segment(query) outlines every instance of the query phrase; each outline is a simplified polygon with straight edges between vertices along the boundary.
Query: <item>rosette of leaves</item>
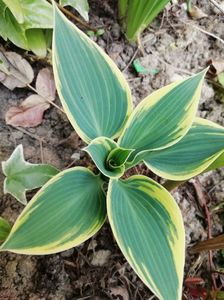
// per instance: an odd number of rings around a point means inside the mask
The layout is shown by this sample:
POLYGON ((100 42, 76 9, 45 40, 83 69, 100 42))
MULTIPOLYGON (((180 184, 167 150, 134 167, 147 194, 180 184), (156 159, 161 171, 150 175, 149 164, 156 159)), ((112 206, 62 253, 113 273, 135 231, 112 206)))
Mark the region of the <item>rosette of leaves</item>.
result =
POLYGON ((99 171, 98 175, 83 167, 76 167, 60 172, 45 184, 28 204, 15 223, 9 235, 1 247, 1 251, 8 251, 31 255, 50 254, 66 250, 82 243, 94 235, 104 223, 107 217, 118 245, 129 263, 141 279, 155 294, 159 299, 170 300, 181 300, 183 273, 185 254, 185 241, 183 221, 177 204, 168 191, 155 181, 145 176, 138 175, 123 179, 125 171, 142 161, 158 175, 168 179, 185 180, 202 172, 217 161, 216 167, 222 165, 218 160, 224 149, 224 128, 204 119, 195 118, 203 81, 206 70, 186 79, 168 85, 146 97, 137 107, 133 110, 130 89, 121 72, 103 50, 68 20, 56 9, 53 42, 53 65, 57 89, 64 109, 72 125, 79 135, 87 144, 85 149, 94 161, 99 171))
MULTIPOLYGON (((37 56, 46 56, 47 48, 51 46, 51 39, 53 24, 53 18, 52 5, 46 0, 0 0, 0 36, 7 41, 8 39, 20 48, 33 51, 37 56)), ((87 0, 60 0, 59 3, 63 6, 70 6, 74 7, 85 20, 88 21, 88 12, 89 8, 87 0)))

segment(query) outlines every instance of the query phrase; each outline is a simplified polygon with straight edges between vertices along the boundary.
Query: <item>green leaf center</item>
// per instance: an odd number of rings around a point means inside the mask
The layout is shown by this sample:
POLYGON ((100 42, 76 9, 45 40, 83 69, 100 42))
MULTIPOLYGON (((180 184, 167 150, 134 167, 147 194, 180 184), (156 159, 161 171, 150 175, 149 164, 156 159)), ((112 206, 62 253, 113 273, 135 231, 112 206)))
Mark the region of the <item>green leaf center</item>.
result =
POLYGON ((118 146, 117 143, 110 139, 105 137, 100 137, 93 140, 84 150, 87 151, 100 171, 106 176, 112 178, 119 178, 124 174, 125 170, 125 164, 127 160, 130 155, 134 150, 130 149, 125 149, 118 146))

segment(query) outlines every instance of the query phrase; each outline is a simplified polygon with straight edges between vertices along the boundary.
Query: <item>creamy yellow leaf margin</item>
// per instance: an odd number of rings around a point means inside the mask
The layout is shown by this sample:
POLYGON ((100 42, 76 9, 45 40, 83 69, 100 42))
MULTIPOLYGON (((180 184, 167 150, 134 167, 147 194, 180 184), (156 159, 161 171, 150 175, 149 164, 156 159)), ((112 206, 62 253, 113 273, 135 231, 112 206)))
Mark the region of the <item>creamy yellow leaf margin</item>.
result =
MULTIPOLYGON (((68 232, 65 236, 63 236, 61 241, 59 240, 45 245, 40 247, 35 247, 24 249, 12 249, 9 247, 7 247, 7 243, 12 239, 14 234, 20 226, 26 222, 26 220, 30 218, 30 214, 37 209, 40 204, 36 207, 32 208, 33 205, 38 201, 40 197, 44 195, 46 189, 61 179, 64 174, 70 173, 74 171, 80 171, 85 172, 96 178, 98 178, 101 182, 101 186, 103 183, 99 176, 92 173, 89 169, 82 167, 75 167, 70 169, 63 171, 47 182, 36 194, 33 198, 28 204, 19 216, 16 221, 11 230, 9 235, 5 241, 0 247, 0 251, 8 251, 20 254, 35 255, 43 255, 56 253, 61 252, 79 245, 94 235, 103 225, 105 221, 106 217, 106 206, 104 210, 105 202, 101 200, 101 207, 99 207, 99 214, 100 220, 96 219, 94 224, 91 224, 91 228, 87 228, 88 230, 79 235, 74 239, 63 244, 63 240, 67 240, 73 233, 72 231, 68 232), (103 215, 102 214, 103 211, 105 211, 103 215), (60 241, 62 243, 60 246, 60 241)), ((85 194, 85 189, 80 192, 85 194)), ((105 197, 104 191, 102 189, 101 191, 105 197)), ((62 199, 62 207, 63 205, 63 197, 62 199)), ((48 229, 46 226, 46 233, 48 229)))
MULTIPOLYGON (((150 158, 149 161, 144 161, 144 157, 143 160, 144 162, 149 169, 154 173, 163 178, 165 178, 170 180, 174 180, 180 181, 189 179, 198 175, 202 173, 205 171, 213 170, 220 167, 224 165, 222 155, 223 152, 224 154, 224 149, 222 150, 221 150, 215 154, 209 157, 193 171, 188 170, 188 172, 186 171, 187 174, 183 175, 178 174, 178 175, 168 173, 163 171, 158 168, 154 167, 151 163, 150 165, 150 158)), ((204 119, 200 118, 196 118, 195 120, 196 124, 198 124, 210 126, 219 129, 224 129, 224 128, 217 124, 211 121, 204 119)), ((170 149, 171 151, 172 149, 172 145, 170 149)))
MULTIPOLYGON (((124 142, 125 138, 125 135, 130 134, 132 128, 132 124, 136 123, 141 124, 141 114, 148 111, 152 108, 156 106, 159 101, 176 87, 190 78, 193 78, 202 74, 200 82, 196 90, 192 99, 189 104, 185 109, 187 113, 183 119, 181 124, 176 124, 177 128, 179 126, 180 130, 177 133, 175 140, 173 140, 160 147, 146 149, 139 151, 140 155, 146 151, 151 150, 155 151, 156 150, 164 149, 171 146, 176 143, 183 138, 183 136, 187 133, 191 126, 195 118, 196 113, 200 97, 202 87, 203 83, 204 77, 208 69, 208 68, 192 76, 182 80, 175 82, 163 87, 160 89, 155 91, 140 102, 134 110, 128 120, 118 140, 118 144, 123 147, 127 147, 124 142)), ((156 131, 150 134, 156 135, 156 131)), ((141 135, 141 132, 136 132, 140 135, 141 135)), ((143 130, 147 131, 147 127, 143 130)), ((133 146, 136 150, 138 152, 137 148, 133 146)))
MULTIPOLYGON (((172 221, 173 229, 172 239, 169 240, 170 249, 172 249, 172 256, 174 260, 176 268, 176 273, 179 280, 179 284, 177 294, 177 298, 171 299, 169 295, 166 294, 166 290, 159 290, 156 282, 156 278, 152 278, 150 271, 146 266, 149 256, 145 257, 145 265, 143 261, 138 261, 139 257, 133 255, 133 248, 134 244, 143 246, 145 248, 147 245, 147 235, 150 231, 152 224, 148 224, 147 227, 143 226, 136 235, 136 239, 133 240, 133 244, 128 247, 125 246, 125 239, 127 235, 123 236, 119 235, 119 224, 115 224, 115 218, 112 207, 116 201, 121 205, 125 206, 122 202, 126 200, 119 198, 119 200, 112 198, 112 193, 117 184, 121 181, 117 179, 110 180, 107 197, 107 210, 109 222, 116 240, 122 252, 129 263, 134 270, 145 284, 147 286, 151 289, 160 300, 181 300, 182 294, 182 287, 185 256, 185 233, 183 221, 179 207, 173 198, 166 189, 153 180, 145 176, 136 175, 122 181, 128 185, 128 184, 137 181, 136 186, 138 186, 137 190, 143 192, 150 197, 157 199, 160 204, 165 208, 172 221), (146 238, 144 245, 141 245, 141 241, 137 238, 141 235, 146 238), (175 236, 174 231, 177 231, 177 236, 175 236), (145 183, 141 185, 141 181, 145 183), (147 279, 145 274, 147 274, 147 279)), ((137 222, 135 216, 138 218, 137 213, 130 201, 126 206, 132 213, 132 216, 126 218, 120 210, 118 218, 121 226, 130 232, 135 231, 135 225, 141 225, 141 221, 137 222), (130 222, 129 226, 126 222, 130 222)), ((136 202, 137 199, 136 192, 133 196, 132 201, 136 202)), ((162 220, 160 215, 158 215, 158 222, 166 222, 162 220)), ((161 262, 159 255, 160 248, 154 256, 158 256, 161 262)), ((162 272, 168 272, 165 268, 162 272)), ((172 278, 167 278, 167 280, 172 280, 172 278)), ((170 230, 171 232, 172 230, 171 225, 170 230)), ((165 265, 164 261, 161 263, 165 265)))
MULTIPOLYGON (((56 6, 57 5, 53 5, 54 7, 54 29, 55 27, 56 14, 60 15, 64 22, 66 22, 71 28, 73 30, 79 34, 80 38, 85 40, 89 44, 90 50, 93 46, 97 50, 104 59, 106 63, 110 66, 112 72, 117 78, 120 83, 121 87, 123 87, 123 90, 127 92, 127 105, 128 103, 127 112, 127 116, 128 118, 133 109, 132 97, 130 88, 122 73, 110 57, 94 42, 89 38, 87 37, 85 33, 80 30, 64 16, 56 6)), ((76 122, 76 121, 68 107, 64 98, 61 92, 59 76, 57 70, 56 56, 55 34, 55 30, 53 31, 52 54, 52 61, 55 81, 57 89, 62 105, 69 120, 74 128, 78 134, 87 144, 91 142, 91 139, 87 136, 76 122)), ((118 138, 123 129, 124 128, 120 128, 120 131, 115 134, 116 135, 109 137, 112 139, 118 138)))

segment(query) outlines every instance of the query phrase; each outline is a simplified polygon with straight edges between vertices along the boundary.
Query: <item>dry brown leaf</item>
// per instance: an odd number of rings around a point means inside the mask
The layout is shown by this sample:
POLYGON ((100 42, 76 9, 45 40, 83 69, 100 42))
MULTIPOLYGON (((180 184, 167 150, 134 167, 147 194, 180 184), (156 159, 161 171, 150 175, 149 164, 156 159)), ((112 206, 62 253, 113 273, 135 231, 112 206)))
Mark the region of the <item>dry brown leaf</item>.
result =
POLYGON ((51 101, 53 101, 55 100, 55 96, 56 90, 55 83, 53 75, 52 69, 48 68, 44 68, 39 71, 36 81, 36 89, 39 95, 40 95, 46 98, 51 101))
POLYGON ((25 109, 26 109, 42 104, 47 104, 48 108, 50 107, 50 104, 47 102, 46 101, 43 97, 37 94, 32 94, 34 95, 31 95, 24 100, 21 104, 21 106, 25 109))
POLYGON ((200 19, 203 18, 208 17, 208 15, 204 13, 201 9, 196 6, 192 6, 191 11, 190 9, 189 13, 192 18, 198 20, 196 19, 200 19))
POLYGON ((119 286, 115 287, 113 287, 109 288, 110 292, 110 294, 113 298, 114 299, 130 300, 129 299, 129 294, 126 288, 119 286))
POLYGON ((1 53, 1 60, 4 61, 0 65, 0 70, 5 72, 1 72, 0 73, 0 79, 1 83, 11 90, 12 90, 17 87, 22 88, 26 86, 27 84, 31 83, 34 77, 33 69, 32 68, 28 61, 23 58, 22 57, 22 56, 14 52, 4 52, 6 53, 1 53), (1 75, 3 73, 5 76, 1 75))
POLYGON ((192 253, 195 253, 203 251, 216 250, 224 249, 224 234, 222 234, 218 236, 214 238, 213 238, 203 241, 197 243, 191 250, 192 253))
POLYGON ((44 110, 45 111, 51 106, 47 103, 46 103, 42 97, 38 95, 32 95, 22 102, 22 104, 18 107, 12 107, 7 111, 5 116, 6 122, 6 124, 13 125, 11 126, 30 127, 35 127, 42 123, 44 110))

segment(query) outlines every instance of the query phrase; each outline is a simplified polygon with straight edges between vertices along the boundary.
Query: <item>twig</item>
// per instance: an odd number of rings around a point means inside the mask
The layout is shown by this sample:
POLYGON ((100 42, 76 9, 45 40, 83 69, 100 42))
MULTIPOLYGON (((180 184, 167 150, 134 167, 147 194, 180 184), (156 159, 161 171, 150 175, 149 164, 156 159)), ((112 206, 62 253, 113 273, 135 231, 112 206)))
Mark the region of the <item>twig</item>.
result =
POLYGON ((29 84, 28 85, 25 81, 24 84, 26 84, 27 87, 36 93, 42 98, 46 101, 50 103, 51 105, 55 107, 59 110, 65 114, 64 110, 52 101, 47 98, 43 96, 39 93, 38 92, 34 87, 29 84))
POLYGON ((46 143, 45 139, 36 135, 33 134, 27 131, 26 130, 16 126, 11 125, 11 126, 19 131, 20 131, 34 139, 35 139, 39 142, 44 143, 46 143))
POLYGON ((34 139, 35 139, 39 142, 40 146, 40 153, 41 163, 44 163, 43 147, 43 143, 46 143, 45 139, 36 135, 33 134, 29 132, 24 129, 11 125, 12 127, 25 134, 29 136, 34 139))
POLYGON ((79 256, 86 262, 88 266, 92 266, 91 265, 89 261, 81 251, 82 250, 77 250, 79 256))
POLYGON ((211 188, 208 192, 208 194, 211 194, 217 186, 219 186, 222 182, 223 184, 224 180, 221 180, 211 188))
MULTIPOLYGON (((206 217, 207 224, 208 230, 207 228, 207 233, 208 239, 210 239, 212 238, 211 225, 211 215, 207 205, 208 197, 203 190, 200 182, 198 178, 196 178, 193 182, 194 187, 197 194, 197 197, 200 205, 203 209, 206 217)), ((208 255, 209 260, 209 264, 211 275, 213 286, 215 290, 217 289, 216 280, 213 273, 212 273, 215 268, 214 269, 213 258, 213 254, 212 250, 209 250, 208 255)))
POLYGON ((224 13, 224 11, 223 7, 220 7, 222 6, 218 4, 220 3, 218 3, 214 0, 209 0, 213 5, 223 13, 224 13))
MULTIPOLYGON (((55 2, 55 3, 60 10, 69 17, 81 25, 92 31, 97 32, 97 29, 92 27, 87 23, 79 18, 73 14, 68 10, 61 5, 55 2)), ((48 0, 48 2, 52 4, 52 0, 48 0)))
MULTIPOLYGON (((126 280, 127 284, 130 284, 136 291, 137 289, 137 294, 138 294, 140 299, 143 300, 142 296, 141 295, 139 290, 134 283, 133 283, 124 275, 121 276, 126 280)), ((121 279, 120 281, 123 283, 121 279)))
POLYGON ((203 251, 214 250, 216 250, 223 249, 224 245, 224 234, 222 234, 214 238, 205 240, 198 243, 194 246, 193 247, 190 251, 192 252, 190 253, 195 253, 203 251))
POLYGON ((138 46, 132 57, 128 63, 122 71, 123 72, 125 72, 127 70, 134 60, 139 50, 139 48, 138 46))
POLYGON ((214 38, 215 39, 219 40, 220 42, 224 44, 224 40, 214 34, 207 31, 191 23, 183 21, 184 20, 178 20, 181 22, 185 24, 186 25, 190 26, 203 33, 214 38))
POLYGON ((77 300, 84 300, 89 299, 93 297, 93 295, 89 296, 86 296, 81 298, 77 298, 77 300))
POLYGON ((73 161, 66 166, 64 170, 71 168, 77 161, 77 159, 74 159, 73 161))
POLYGON ((40 154, 41 162, 43 165, 44 161, 43 148, 43 144, 41 139, 39 142, 40 144, 40 154))
POLYGON ((201 255, 201 252, 199 256, 198 256, 196 260, 190 268, 187 273, 187 277, 195 277, 196 274, 201 267, 205 259, 205 256, 203 252, 201 255))

